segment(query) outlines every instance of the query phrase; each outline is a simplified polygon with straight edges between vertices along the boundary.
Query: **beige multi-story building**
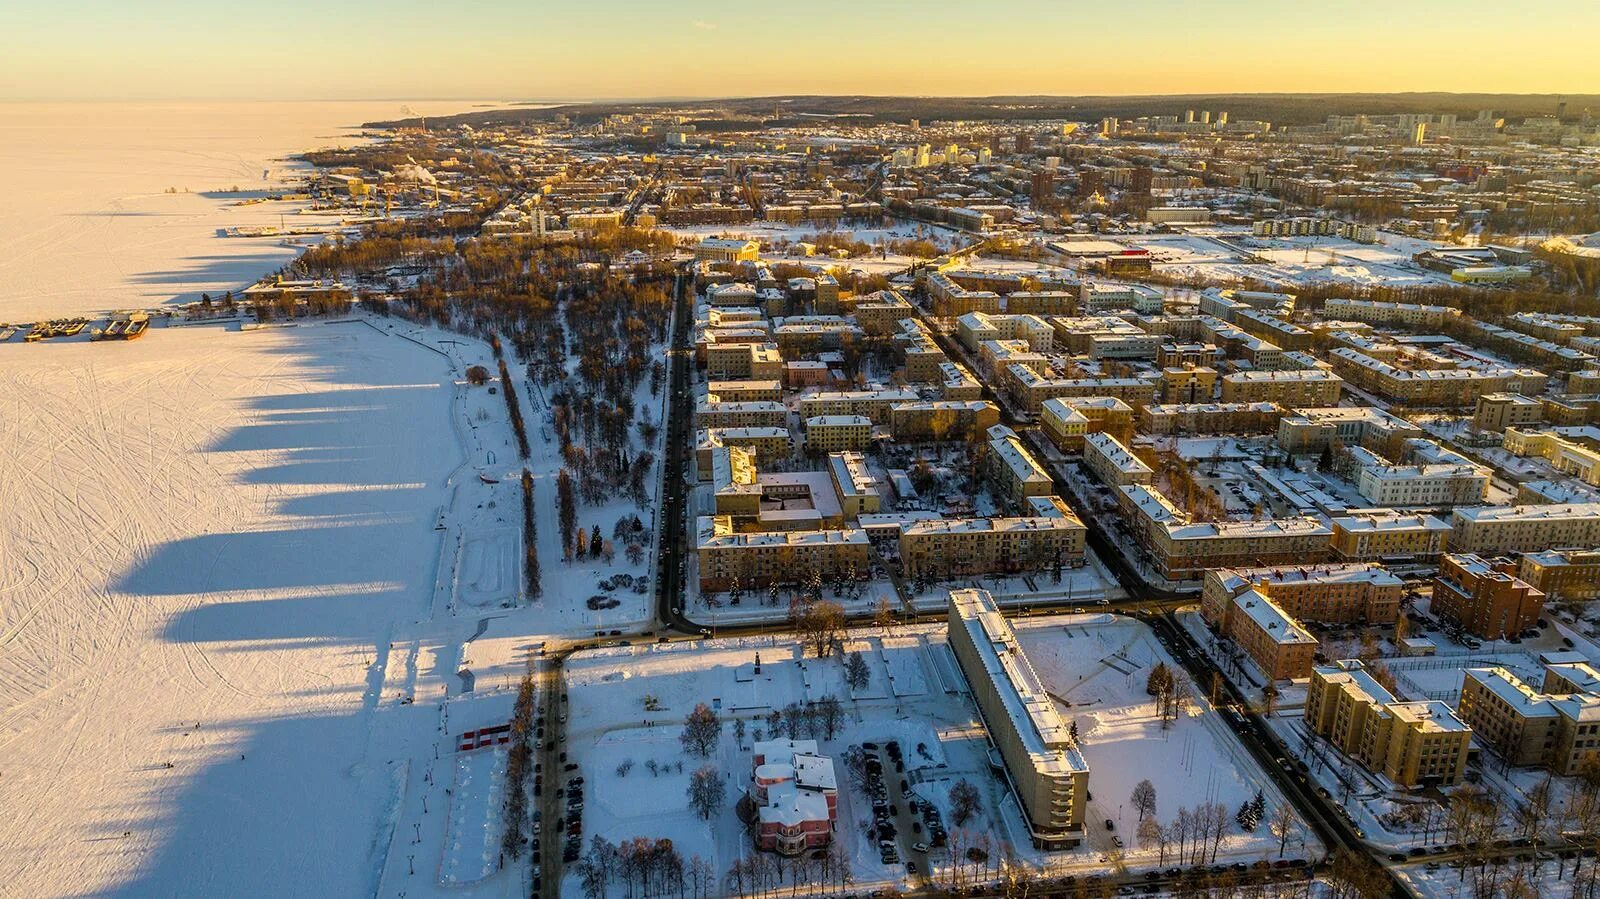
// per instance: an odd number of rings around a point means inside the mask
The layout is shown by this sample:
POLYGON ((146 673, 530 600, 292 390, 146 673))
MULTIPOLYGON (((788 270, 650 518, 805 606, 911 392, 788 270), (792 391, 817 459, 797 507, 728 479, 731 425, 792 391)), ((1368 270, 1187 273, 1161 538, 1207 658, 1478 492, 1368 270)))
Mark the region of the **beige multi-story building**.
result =
MULTIPOLYGON (((1298 679, 1309 676, 1319 642, 1303 626, 1265 594, 1251 587, 1245 587, 1235 594, 1225 594, 1220 601, 1220 620, 1214 623, 1225 636, 1241 648, 1270 680, 1298 679)), ((1207 584, 1212 582, 1208 571, 1207 584)))
POLYGON ((1332 518, 1332 547, 1335 558, 1353 561, 1411 561, 1437 559, 1444 551, 1452 528, 1448 523, 1434 516, 1386 510, 1363 510, 1332 518))
POLYGON ((1600 441, 1600 429, 1584 426, 1580 427, 1525 430, 1514 427, 1507 428, 1503 440, 1503 446, 1506 451, 1521 457, 1538 456, 1547 462, 1557 471, 1594 486, 1600 486, 1600 441))
POLYGON ((956 324, 956 334, 959 340, 969 351, 976 352, 981 344, 987 341, 1006 340, 1019 340, 1025 342, 1031 352, 1049 352, 1053 346, 1054 329, 1040 317, 1029 314, 993 314, 973 311, 959 317, 956 324))
POLYGON ((1296 325, 1278 316, 1252 309, 1238 310, 1233 320, 1233 324, 1247 333, 1260 339, 1268 341, 1285 350, 1295 351, 1309 349, 1312 344, 1312 332, 1296 325))
POLYGON ((915 308, 902 296, 895 291, 882 290, 858 299, 855 305, 853 315, 865 335, 871 337, 887 336, 902 330, 900 323, 915 316, 915 308))
POLYGON ((1324 302, 1322 309, 1323 318, 1333 320, 1345 320, 1384 325, 1399 325, 1436 330, 1460 317, 1460 310, 1448 307, 1335 298, 1324 302))
POLYGON ((1150 466, 1133 454, 1129 448, 1114 436, 1106 433, 1087 434, 1082 440, 1084 465, 1105 484, 1114 487, 1136 484, 1148 485, 1152 482, 1154 473, 1150 466))
POLYGON ((935 400, 896 403, 889 412, 889 427, 893 438, 900 442, 937 442, 966 439, 985 432, 999 422, 999 409, 992 403, 980 400, 935 400))
POLYGON ((1588 549, 1553 549, 1527 553, 1521 557, 1518 576, 1553 600, 1588 600, 1600 597, 1600 547, 1588 549))
POLYGON ((948 641, 980 711, 993 744, 997 748, 1035 847, 1054 849, 1073 847, 1083 840, 1089 769, 1046 687, 1020 647, 1015 632, 985 590, 955 590, 949 596, 948 641))
POLYGON ((1387 412, 1370 406, 1352 407, 1302 408, 1284 416, 1278 425, 1277 442, 1280 448, 1292 454, 1317 453, 1336 442, 1348 446, 1361 446, 1391 457, 1397 455, 1406 440, 1425 437, 1425 433, 1420 427, 1387 412))
POLYGON ((977 311, 995 313, 1000 311, 1001 299, 999 294, 986 290, 968 290, 941 271, 927 275, 926 288, 935 314, 942 316, 956 316, 977 311))
POLYGON ((712 381, 757 380, 776 380, 783 376, 783 359, 776 345, 769 343, 706 343, 704 349, 707 378, 712 381))
POLYGON ((1440 570, 1433 582, 1433 595, 1430 611, 1443 620, 1454 622, 1473 634, 1490 640, 1512 637, 1536 624, 1544 608, 1545 593, 1511 574, 1517 566, 1508 560, 1487 560, 1472 553, 1451 554, 1442 557, 1440 570))
POLYGON ((1208 403, 1212 399, 1219 375, 1215 369, 1205 366, 1184 365, 1166 367, 1162 369, 1159 382, 1161 401, 1171 404, 1195 404, 1208 403))
POLYGON ((989 451, 987 458, 988 475, 995 494, 1014 505, 1020 506, 1030 497, 1051 495, 1053 491, 1053 479, 1025 447, 1015 432, 1007 426, 997 424, 988 429, 989 451))
POLYGON ((864 456, 860 452, 846 451, 831 454, 828 458, 828 469, 845 520, 852 520, 863 514, 877 514, 881 506, 881 496, 877 487, 877 482, 868 469, 864 456))
POLYGON ((783 392, 781 380, 746 380, 716 380, 708 381, 706 387, 707 401, 712 403, 725 402, 738 402, 781 401, 783 392))
POLYGON ((802 396, 798 403, 799 412, 802 418, 837 415, 860 415, 880 424, 890 421, 890 411, 894 406, 918 401, 919 397, 916 391, 908 389, 875 389, 877 390, 822 391, 802 396))
POLYGON ((1452 530, 1448 545, 1457 552, 1498 555, 1502 554, 1534 552, 1552 547, 1600 545, 1600 503, 1556 504, 1480 507, 1454 510, 1451 518, 1452 530))
POLYGON ((893 338, 904 362, 906 380, 914 383, 942 380, 941 366, 949 360, 937 344, 932 333, 921 320, 912 318, 900 322, 900 330, 893 338))
POLYGON ((788 411, 782 403, 770 401, 736 402, 718 402, 702 399, 696 404, 695 417, 695 428, 700 429, 750 427, 788 427, 788 411))
POLYGON ((1114 397, 1132 406, 1149 404, 1155 400, 1157 389, 1155 381, 1138 378, 1094 378, 1064 379, 1048 378, 1024 364, 1012 364, 1003 369, 1001 379, 1005 391, 1029 412, 1037 414, 1045 401, 1054 398, 1081 397, 1114 397))
POLYGON ((1477 396, 1487 393, 1510 392, 1533 396, 1543 393, 1548 379, 1544 373, 1530 369, 1504 368, 1480 369, 1448 368, 1401 368, 1348 347, 1339 347, 1329 351, 1328 356, 1336 372, 1357 387, 1411 405, 1458 408, 1476 405, 1477 396))
POLYGON ((1139 429, 1142 433, 1154 435, 1220 434, 1257 434, 1270 433, 1277 428, 1285 410, 1274 402, 1238 403, 1206 403, 1157 404, 1144 407, 1139 414, 1139 429))
POLYGON ((1316 518, 1297 518, 1257 521, 1197 522, 1176 508, 1161 493, 1144 485, 1136 484, 1117 488, 1117 502, 1129 520, 1136 539, 1149 556, 1160 575, 1170 580, 1186 580, 1201 576, 1207 569, 1230 566, 1315 564, 1326 560, 1331 550, 1329 527, 1316 518))
POLYGON ((1029 504, 1035 514, 1024 517, 920 520, 908 523, 901 531, 899 548, 904 574, 908 577, 928 576, 941 579, 991 573, 1008 574, 1082 564, 1087 528, 1054 497, 1035 497, 1029 504))
POLYGON ((858 527, 794 531, 738 532, 729 516, 700 516, 697 525, 697 560, 700 589, 706 592, 804 582, 815 570, 825 581, 865 577, 870 569, 870 545, 866 532, 858 527))
POLYGON ((1360 660, 1349 659, 1313 668, 1308 687, 1304 720, 1312 732, 1329 740, 1335 747, 1404 789, 1428 785, 1449 786, 1460 782, 1464 775, 1473 729, 1441 701, 1400 702, 1365 670, 1360 660))
POLYGON ((1586 662, 1547 666, 1546 686, 1560 691, 1537 690, 1503 667, 1465 669, 1458 709, 1460 717, 1472 726, 1481 743, 1511 765, 1544 767, 1560 775, 1575 775, 1591 767, 1600 755, 1600 697, 1594 688, 1600 677, 1586 662), (1574 688, 1579 681, 1586 685, 1582 691, 1574 688))
POLYGON ((867 449, 872 442, 872 422, 864 416, 856 415, 816 416, 805 420, 805 446, 808 453, 835 453, 849 450, 858 451, 867 449))
POLYGON ((1539 400, 1513 393, 1491 393, 1478 396, 1472 423, 1479 429, 1493 431, 1505 431, 1509 428, 1522 428, 1542 422, 1544 418, 1544 406, 1539 400))
POLYGON ((696 437, 696 450, 698 469, 703 477, 708 477, 712 462, 713 450, 723 446, 736 446, 753 451, 757 464, 766 464, 787 458, 791 455, 793 447, 792 438, 787 428, 762 427, 758 428, 711 428, 698 431, 696 437))
POLYGON ((1294 619, 1335 624, 1362 622, 1375 625, 1390 625, 1396 620, 1404 590, 1404 581, 1379 565, 1357 563, 1319 565, 1213 569, 1206 572, 1201 593, 1201 613, 1211 624, 1220 624, 1226 616, 1231 600, 1248 590, 1268 597, 1294 619))
POLYGON ((973 401, 981 399, 983 394, 983 387, 971 371, 961 363, 947 360, 940 363, 938 380, 941 384, 941 399, 958 401, 973 401))
POLYGON ((1329 406, 1336 404, 1339 400, 1344 382, 1339 376, 1327 371, 1313 370, 1236 372, 1222 378, 1221 400, 1226 403, 1275 402, 1286 407, 1329 406))
POLYGON ((1040 420, 1044 432, 1056 446, 1065 452, 1081 452, 1083 437, 1090 433, 1109 433, 1125 441, 1131 439, 1133 431, 1133 410, 1128 404, 1114 397, 1056 397, 1041 403, 1040 420))

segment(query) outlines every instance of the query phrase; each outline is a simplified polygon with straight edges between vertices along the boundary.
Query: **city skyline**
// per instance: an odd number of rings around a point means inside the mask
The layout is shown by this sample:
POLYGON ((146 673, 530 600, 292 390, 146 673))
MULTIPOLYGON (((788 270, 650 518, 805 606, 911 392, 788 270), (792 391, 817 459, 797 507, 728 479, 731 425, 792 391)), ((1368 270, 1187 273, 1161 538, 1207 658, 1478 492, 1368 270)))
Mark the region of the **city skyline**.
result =
POLYGON ((1240 0, 1206 5, 1201 16, 1168 0, 1136 0, 1113 9, 1073 2, 1012 4, 1006 16, 976 16, 971 8, 947 2, 851 4, 830 0, 804 7, 754 8, 721 0, 665 7, 629 0, 600 0, 577 7, 529 9, 499 0, 479 0, 442 17, 417 4, 280 4, 277 18, 186 0, 168 0, 134 9, 73 2, 8 11, 0 20, 0 98, 16 100, 121 99, 339 99, 519 97, 556 100, 724 97, 776 94, 902 94, 956 96, 1242 93, 1270 86, 1276 92, 1600 92, 1600 77, 1584 39, 1600 30, 1600 10, 1538 1, 1514 9, 1480 0, 1389 5, 1361 0, 1337 12, 1240 0))

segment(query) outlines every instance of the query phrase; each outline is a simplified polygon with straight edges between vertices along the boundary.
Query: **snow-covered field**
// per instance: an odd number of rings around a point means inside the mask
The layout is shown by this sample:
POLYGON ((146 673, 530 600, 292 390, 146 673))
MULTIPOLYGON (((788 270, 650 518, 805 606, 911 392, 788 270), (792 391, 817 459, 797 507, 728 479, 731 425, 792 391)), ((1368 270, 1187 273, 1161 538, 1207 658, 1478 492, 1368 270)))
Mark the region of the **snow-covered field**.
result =
MULTIPOLYGON (((356 143, 360 122, 404 117, 402 101, 290 102, 138 102, 0 103, 6 138, 0 142, 0 169, 8 173, 5 203, 0 203, 0 243, 7 251, 0 263, 0 321, 20 321, 197 299, 201 292, 235 291, 294 258, 299 251, 272 239, 223 238, 217 230, 233 226, 327 224, 335 219, 299 213, 302 203, 235 205, 243 195, 281 187, 306 167, 287 158, 308 149, 356 143)), ((466 101, 414 102, 417 112, 430 115, 465 111, 481 104, 466 101)))
POLYGON ((463 457, 450 421, 451 376, 443 358, 357 323, 246 331, 210 327, 158 329, 139 343, 0 346, 0 654, 0 798, 17 813, 0 819, 0 879, 21 895, 121 892, 149 895, 370 894, 387 841, 378 838, 404 772, 379 735, 398 724, 393 688, 414 661, 390 653, 398 631, 430 612, 440 539, 433 529, 445 478, 463 457))
MULTIPOLYGON (((1194 809, 1206 802, 1221 802, 1231 813, 1262 790, 1270 812, 1284 801, 1271 782, 1196 690, 1191 706, 1164 730, 1145 686, 1150 671, 1159 661, 1180 670, 1146 625, 1125 617, 1104 614, 1016 620, 1021 645, 1068 721, 1076 723, 1090 771, 1089 849, 1106 853, 1112 848, 1105 820, 1116 822, 1115 834, 1123 838, 1128 863, 1134 867, 1157 866, 1158 850, 1140 846, 1135 836, 1139 816, 1128 801, 1135 785, 1147 778, 1156 789, 1158 821, 1170 821, 1181 808, 1194 809)), ((1278 859, 1278 840, 1263 822, 1253 834, 1242 831, 1231 822, 1218 856, 1247 862, 1278 859)), ((1286 847, 1290 858, 1318 854, 1315 839, 1299 826, 1286 847)), ((1053 866, 1069 861, 1056 852, 1047 862, 1053 866)))

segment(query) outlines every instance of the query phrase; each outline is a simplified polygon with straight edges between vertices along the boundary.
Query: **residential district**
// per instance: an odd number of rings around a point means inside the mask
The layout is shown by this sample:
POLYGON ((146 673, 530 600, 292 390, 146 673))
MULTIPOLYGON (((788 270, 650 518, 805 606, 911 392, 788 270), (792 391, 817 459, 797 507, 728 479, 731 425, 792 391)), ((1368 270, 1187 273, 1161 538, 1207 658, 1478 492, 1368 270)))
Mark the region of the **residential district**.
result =
MULTIPOLYGON (((1595 894, 1600 818, 1600 331, 1600 126, 1587 110, 1346 113, 1282 125, 1199 108, 1129 118, 936 121, 803 114, 686 104, 592 113, 581 107, 390 126, 378 150, 317 153, 302 195, 346 237, 244 293, 188 310, 189 317, 308 318, 331 298, 357 317, 430 322, 506 346, 501 387, 523 394, 566 393, 528 414, 534 449, 579 483, 579 518, 630 488, 653 497, 653 539, 637 576, 654 612, 615 630, 579 613, 565 638, 520 649, 538 707, 515 731, 536 773, 512 784, 520 820, 490 815, 500 853, 481 877, 511 876, 544 895, 698 894, 889 892, 1082 895, 1128 892, 1381 895, 1595 894), (591 449, 571 450, 572 407, 629 405, 632 397, 577 394, 632 358, 570 322, 546 333, 531 305, 484 310, 485 296, 557 269, 556 304, 592 285, 665 285, 672 324, 642 338, 662 369, 663 417, 648 428, 663 464, 641 484, 590 484, 591 449)), ((540 609, 605 608, 607 587, 567 579, 540 593, 535 570, 515 602, 540 609)), ((585 528, 538 520, 562 538, 527 556, 548 580, 586 554, 585 528)), ((462 753, 514 753, 503 741, 471 739, 462 753)))

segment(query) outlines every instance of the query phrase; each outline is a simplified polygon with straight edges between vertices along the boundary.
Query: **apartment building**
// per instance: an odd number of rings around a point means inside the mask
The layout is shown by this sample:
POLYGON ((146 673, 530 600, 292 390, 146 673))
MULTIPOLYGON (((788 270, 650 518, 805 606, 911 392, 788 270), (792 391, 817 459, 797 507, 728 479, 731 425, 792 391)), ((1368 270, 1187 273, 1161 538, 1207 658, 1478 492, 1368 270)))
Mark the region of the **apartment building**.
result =
POLYGON ((948 640, 1000 757, 1035 846, 1050 849, 1069 848, 1083 841, 1089 770, 1054 702, 1020 646, 1012 626, 999 612, 991 595, 981 590, 957 590, 950 593, 948 613, 948 640))
POLYGON ((717 428, 760 427, 775 427, 786 428, 788 423, 788 411, 782 403, 770 401, 736 402, 721 402, 703 398, 697 402, 695 412, 695 426, 697 430, 717 428))
POLYGON ((1133 428, 1133 410, 1128 404, 1114 397, 1058 397, 1043 401, 1040 410, 1040 421, 1043 431, 1058 448, 1068 453, 1081 452, 1083 438, 1090 433, 1106 432, 1123 439, 1131 439, 1133 428))
POLYGON ((959 341, 971 352, 976 352, 984 341, 1019 340, 1025 342, 1029 351, 1040 353, 1049 352, 1053 347, 1054 329, 1039 316, 1028 314, 995 314, 972 311, 957 318, 956 333, 959 341))
POLYGON ((896 403, 890 410, 889 428, 894 441, 912 443, 964 440, 985 432, 999 422, 999 408, 992 403, 980 400, 934 400, 896 403))
POLYGON ((1310 407, 1335 405, 1339 400, 1344 382, 1342 378, 1330 372, 1315 369, 1294 371, 1257 371, 1232 373, 1222 379, 1221 401, 1227 403, 1274 402, 1287 407, 1310 407))
POLYGON ((1167 366, 1160 372, 1159 389, 1161 401, 1171 404, 1198 404, 1210 402, 1214 394, 1219 375, 1215 369, 1205 366, 1167 366))
POLYGON ((1340 347, 1329 351, 1328 356, 1336 372, 1357 387, 1410 405, 1457 408, 1475 406, 1477 397, 1486 393, 1511 392, 1532 395, 1543 394, 1548 378, 1544 373, 1532 369, 1506 368, 1473 369, 1451 368, 1440 369, 1400 368, 1348 347, 1340 347))
POLYGON ((1561 505, 1551 504, 1480 507, 1454 510, 1451 517, 1452 532, 1449 538, 1449 546, 1458 552, 1497 555, 1501 554, 1534 552, 1552 547, 1600 545, 1600 503, 1570 503, 1561 505))
POLYGON ((968 290, 942 272, 934 272, 927 276, 925 284, 935 314, 941 316, 958 316, 972 312, 999 313, 1001 304, 1000 294, 985 290, 968 290))
POLYGON ((1025 447, 1015 432, 1007 426, 997 424, 988 429, 989 451, 986 461, 987 474, 995 495, 1016 506, 1022 505, 1028 497, 1052 495, 1053 479, 1025 447))
POLYGON ((937 379, 941 385, 941 399, 957 401, 974 401, 982 398, 983 388, 970 369, 961 363, 946 360, 940 363, 938 369, 939 373, 937 379))
POLYGON ((1350 561, 1424 561, 1436 559, 1443 553, 1452 530, 1450 524, 1432 515, 1407 513, 1385 510, 1363 510, 1332 518, 1332 550, 1335 558, 1350 561))
POLYGON ((1543 593, 1551 600, 1588 600, 1600 597, 1600 547, 1588 549, 1553 549, 1527 553, 1521 557, 1518 577, 1543 593))
POLYGON ((707 400, 712 403, 725 402, 738 402, 781 401, 783 393, 781 381, 777 379, 753 380, 709 380, 706 385, 707 400))
POLYGON ((696 431, 696 449, 697 467, 703 477, 707 477, 712 464, 712 454, 717 447, 734 446, 753 451, 757 464, 765 464, 788 458, 792 454, 793 444, 788 428, 760 427, 756 428, 712 428, 696 431))
POLYGON ((1264 434, 1274 432, 1285 410, 1274 402, 1238 403, 1204 403, 1150 404, 1139 411, 1139 429, 1141 433, 1153 435, 1242 434, 1264 434))
POLYGON ((888 336, 901 329, 900 322, 915 318, 916 310, 903 296, 896 292, 885 290, 876 292, 857 299, 853 312, 854 319, 865 335, 869 337, 888 336))
POLYGON ((1086 539, 1086 527, 1059 502, 1048 505, 1029 502, 1033 515, 1018 517, 919 520, 906 524, 901 531, 899 550, 904 574, 908 577, 926 576, 941 579, 984 574, 1009 574, 1082 564, 1086 539))
POLYGON ((1504 559, 1487 560, 1473 553, 1451 553, 1442 557, 1440 571, 1435 578, 1431 611, 1443 620, 1454 622, 1474 634, 1487 639, 1500 639, 1515 636, 1522 631, 1535 626, 1544 608, 1545 593, 1515 576, 1516 564, 1504 559))
POLYGON ((1418 426, 1375 407, 1354 407, 1300 408, 1282 418, 1278 424, 1277 441, 1279 447, 1292 454, 1318 453, 1335 442, 1350 446, 1361 446, 1388 456, 1398 455, 1404 440, 1425 437, 1425 432, 1418 426))
POLYGON ((1416 464, 1395 464, 1363 447, 1346 447, 1346 464, 1355 468, 1355 484, 1360 495, 1373 505, 1388 507, 1411 507, 1477 504, 1485 501, 1492 472, 1462 456, 1425 440, 1417 440, 1411 446, 1414 454, 1420 454, 1416 464))
POLYGON ((1329 320, 1346 320, 1364 322, 1369 324, 1405 326, 1411 329, 1439 330, 1448 323, 1458 319, 1461 314, 1460 310, 1448 307, 1425 305, 1334 298, 1323 302, 1322 317, 1329 320))
POLYGON ((1370 769, 1405 789, 1428 785, 1447 786, 1459 783, 1464 775, 1473 729, 1440 701, 1400 702, 1370 675, 1359 660, 1349 659, 1311 669, 1304 719, 1309 729, 1370 769))
POLYGON ((700 589, 705 592, 803 582, 814 570, 829 581, 864 577, 870 569, 868 536, 863 529, 852 527, 815 530, 738 532, 730 516, 700 516, 697 521, 696 546, 700 589))
POLYGON ((1233 320, 1233 324, 1247 333, 1262 340, 1269 341, 1283 350, 1298 351, 1310 349, 1313 341, 1312 332, 1275 315, 1252 309, 1238 310, 1233 320))
POLYGON ((1591 769, 1600 753, 1600 698, 1593 686, 1599 675, 1585 663, 1573 663, 1560 667, 1588 669, 1584 671, 1571 670, 1551 676, 1547 666, 1546 683, 1553 688, 1571 690, 1574 681, 1588 681, 1588 689, 1571 692, 1549 692, 1537 690, 1503 667, 1466 668, 1457 712, 1473 729, 1482 743, 1511 765, 1544 767, 1559 775, 1570 776, 1591 769))
POLYGON ((1214 569, 1206 573, 1201 592, 1201 611, 1207 621, 1215 625, 1221 624, 1233 599, 1247 591, 1252 591, 1269 598, 1287 614, 1298 620, 1337 624, 1362 622, 1374 625, 1390 625, 1397 619, 1404 588, 1403 580, 1379 565, 1358 563, 1317 565, 1214 569))
POLYGON ((1002 380, 1004 389, 1015 401, 1029 412, 1037 414, 1045 401, 1054 398, 1079 397, 1113 397, 1131 405, 1142 405, 1154 402, 1156 395, 1156 387, 1153 381, 1137 378, 1096 378, 1064 379, 1048 378, 1024 365, 1014 364, 1003 369, 1002 380))
POLYGON ((1296 518, 1258 521, 1195 522, 1154 489, 1136 484, 1118 488, 1117 502, 1128 517, 1137 541, 1149 556, 1160 576, 1170 580, 1185 580, 1203 576, 1206 569, 1231 566, 1316 564, 1325 561, 1331 552, 1329 527, 1316 518, 1296 518))
MULTIPOLYGON (((1242 649, 1269 680, 1299 679, 1309 676, 1319 642, 1303 626, 1265 594, 1247 586, 1235 594, 1224 595, 1219 602, 1221 609, 1218 620, 1213 623, 1224 635, 1242 649)), ((1210 585, 1212 572, 1207 573, 1206 583, 1210 585)))
POLYGON ((916 391, 908 389, 876 389, 870 390, 836 391, 823 391, 801 396, 797 407, 802 418, 810 418, 820 416, 857 415, 866 417, 876 424, 888 423, 891 409, 897 405, 917 402, 920 396, 916 391))
POLYGON ((1148 485, 1152 483, 1154 473, 1150 466, 1135 456, 1129 448, 1114 436, 1106 433, 1093 433, 1084 436, 1082 442, 1083 460, 1086 467, 1102 482, 1113 487, 1137 484, 1148 485))
POLYGON ((1491 393, 1478 396, 1473 418, 1473 425, 1482 430, 1503 432, 1510 428, 1522 429, 1542 422, 1544 418, 1544 406, 1539 400, 1513 393, 1491 393))
POLYGON ((836 416, 815 416, 805 420, 805 447, 809 453, 831 453, 866 450, 870 445, 872 440, 872 422, 863 415, 840 415, 836 416))

